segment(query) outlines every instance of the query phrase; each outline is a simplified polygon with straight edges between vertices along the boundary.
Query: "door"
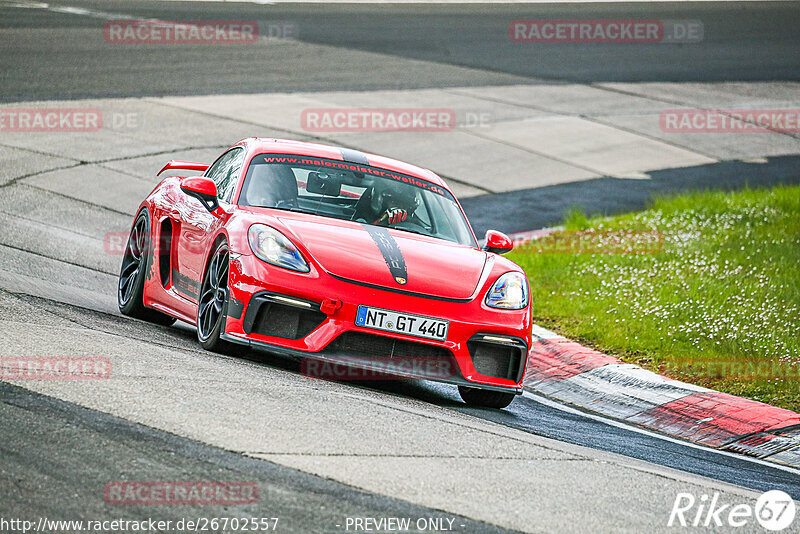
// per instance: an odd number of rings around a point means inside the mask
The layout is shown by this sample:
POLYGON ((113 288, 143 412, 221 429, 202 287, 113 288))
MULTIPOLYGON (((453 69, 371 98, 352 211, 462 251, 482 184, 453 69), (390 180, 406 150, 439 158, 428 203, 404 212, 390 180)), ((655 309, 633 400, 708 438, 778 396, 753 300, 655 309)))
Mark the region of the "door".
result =
MULTIPOLYGON (((177 291, 194 302, 197 302, 205 267, 205 261, 210 251, 211 240, 224 220, 208 211, 200 201, 185 194, 184 203, 181 210, 180 233, 177 245, 177 269, 173 271, 173 284, 177 291)), ((217 186, 218 200, 222 208, 227 208, 240 178, 245 151, 240 146, 230 150, 224 154, 203 174, 214 181, 217 186)))

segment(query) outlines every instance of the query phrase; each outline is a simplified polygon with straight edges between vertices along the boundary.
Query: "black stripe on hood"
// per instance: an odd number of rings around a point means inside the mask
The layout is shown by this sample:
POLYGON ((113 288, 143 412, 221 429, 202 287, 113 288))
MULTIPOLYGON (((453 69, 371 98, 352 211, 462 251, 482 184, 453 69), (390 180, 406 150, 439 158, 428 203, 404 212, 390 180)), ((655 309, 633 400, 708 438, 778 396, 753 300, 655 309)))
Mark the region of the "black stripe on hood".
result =
POLYGON ((386 228, 362 223, 362 227, 368 232, 382 254, 392 276, 398 284, 405 285, 408 279, 407 270, 404 258, 395 239, 391 235, 386 228))

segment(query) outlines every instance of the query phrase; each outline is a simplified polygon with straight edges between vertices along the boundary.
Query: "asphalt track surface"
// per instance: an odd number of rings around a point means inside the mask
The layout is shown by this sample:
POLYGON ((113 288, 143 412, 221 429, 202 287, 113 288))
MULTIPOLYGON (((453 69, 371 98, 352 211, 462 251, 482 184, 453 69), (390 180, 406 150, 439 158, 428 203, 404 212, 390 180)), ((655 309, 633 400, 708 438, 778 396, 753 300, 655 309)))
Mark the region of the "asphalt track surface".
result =
MULTIPOLYGON (((3 458, 2 472, 4 483, 2 515, 6 517, 101 518, 109 514, 102 500, 97 499, 98 490, 111 480, 120 480, 123 473, 149 476, 151 480, 164 480, 170 475, 185 480, 220 480, 257 482, 261 499, 268 499, 268 507, 258 504, 238 508, 236 517, 290 518, 287 525, 278 521, 281 531, 295 532, 334 531, 344 516, 359 517, 454 517, 405 502, 358 490, 346 485, 186 439, 45 396, 38 395, 6 383, 0 383, 0 430, 3 458), (31 499, 34 491, 48 497, 31 499)), ((159 520, 177 521, 186 517, 231 517, 224 506, 192 506, 188 507, 164 507, 156 514, 159 520)), ((501 532, 506 530, 458 516, 455 524, 464 531, 501 532)), ((147 517, 139 510, 123 510, 114 512, 113 517, 132 520, 147 517)))
MULTIPOLYGON (((798 80, 797 44, 800 40, 800 10, 788 3, 714 5, 706 4, 538 6, 534 9, 517 6, 318 6, 78 1, 49 3, 103 12, 176 20, 229 19, 288 20, 299 24, 300 40, 288 66, 286 48, 206 48, 131 50, 87 38, 105 19, 40 9, 23 9, 0 1, 0 99, 6 102, 103 96, 182 95, 244 92, 458 86, 506 83, 554 83, 565 80, 587 82, 617 80, 798 80), (704 20, 711 39, 701 48, 671 49, 624 50, 573 46, 552 54, 515 56, 497 22, 511 19, 561 16, 586 18, 663 18, 704 20), (407 73, 386 62, 366 64, 352 51, 367 51, 438 63, 407 73), (328 56, 303 52, 304 42, 334 45, 339 53, 328 56)), ((290 518, 285 531, 342 531, 337 525, 346 516, 452 517, 465 532, 502 530, 496 526, 368 490, 272 462, 239 454, 235 448, 211 445, 186 435, 162 431, 98 409, 13 385, 0 382, 0 512, 1 516, 98 517, 110 512, 97 497, 98 488, 114 479, 255 480, 269 497, 270 515, 290 518)), ((781 489, 800 500, 800 478, 796 473, 637 432, 523 397, 502 412, 465 408, 452 387, 420 382, 330 384, 395 405, 417 400, 460 417, 629 458, 753 490, 781 489)), ((157 351, 166 348, 222 373, 222 364, 240 372, 288 373, 290 382, 298 373, 298 363, 253 353, 241 353, 232 361, 205 358, 194 344, 191 328, 158 328, 107 313, 113 294, 101 305, 70 305, 71 298, 43 298, 34 291, 21 291, 16 279, 5 277, 0 288, 1 319, 12 325, 77 325, 98 339, 111 331, 119 343, 142 342, 138 350, 157 351)), ((644 205, 660 181, 621 193, 619 188, 598 181, 523 192, 552 209, 536 223, 548 224, 589 191, 596 197, 606 193, 609 212, 644 205)), ((34 253, 35 245, 3 240, 3 263, 24 272, 26 262, 40 263, 29 275, 45 284, 77 269, 61 260, 55 262, 34 253)), ((765 173, 764 184, 791 181, 797 160, 787 156, 765 173)), ((225 515, 225 508, 160 508, 160 518, 225 515)), ((508 205, 508 196, 470 198, 464 205, 478 213, 508 205)), ((107 287, 108 272, 82 272, 79 287, 97 290, 107 287)), ((24 326, 4 332, 6 346, 36 347, 37 340, 20 338, 24 326)), ((610 525, 616 510, 597 510, 596 532, 610 525)), ((142 518, 149 512, 135 507, 113 512, 120 517, 142 518)), ((265 515, 264 506, 238 510, 248 516, 265 515)), ((603 492, 605 480, 585 480, 587 486, 603 492)), ((558 530, 554 525, 531 525, 521 530, 558 530)), ((66 336, 60 343, 80 347, 81 339, 66 336)), ((180 379, 192 380, 192 369, 180 368, 180 379)), ((687 179, 686 188, 704 187, 703 181, 687 179)), ((744 182, 733 180, 726 188, 741 187, 744 182)))
POLYGON ((0 2, 0 28, 8 29, 0 58, 0 101, 77 98, 360 89, 440 87, 514 83, 655 81, 800 80, 796 48, 800 37, 800 13, 795 2, 714 2, 702 3, 478 5, 364 5, 209 3, 178 2, 58 0, 47 4, 96 11, 96 16, 76 16, 44 9, 16 9, 3 7, 17 2, 0 2), (96 30, 114 15, 171 20, 253 20, 265 23, 295 23, 299 42, 293 48, 262 46, 164 46, 138 47, 112 46, 100 39, 96 30), (537 18, 700 20, 704 26, 704 41, 690 45, 560 44, 524 46, 508 41, 508 24, 511 20, 537 18), (310 52, 302 44, 321 44, 336 47, 326 53, 310 52), (436 64, 392 62, 392 57, 436 64), (358 52, 375 52, 382 56, 366 56, 358 52))

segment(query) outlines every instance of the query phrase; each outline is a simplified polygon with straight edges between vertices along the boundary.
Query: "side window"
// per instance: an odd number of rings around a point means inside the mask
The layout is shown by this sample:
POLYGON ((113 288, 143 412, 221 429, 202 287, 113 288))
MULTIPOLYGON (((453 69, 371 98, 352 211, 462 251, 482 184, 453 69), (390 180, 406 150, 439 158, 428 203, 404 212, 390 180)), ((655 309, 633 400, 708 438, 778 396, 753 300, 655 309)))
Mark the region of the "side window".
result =
POLYGON ((237 185, 244 157, 244 150, 240 148, 234 148, 222 156, 210 167, 205 176, 213 180, 217 184, 218 198, 226 202, 230 202, 237 185))

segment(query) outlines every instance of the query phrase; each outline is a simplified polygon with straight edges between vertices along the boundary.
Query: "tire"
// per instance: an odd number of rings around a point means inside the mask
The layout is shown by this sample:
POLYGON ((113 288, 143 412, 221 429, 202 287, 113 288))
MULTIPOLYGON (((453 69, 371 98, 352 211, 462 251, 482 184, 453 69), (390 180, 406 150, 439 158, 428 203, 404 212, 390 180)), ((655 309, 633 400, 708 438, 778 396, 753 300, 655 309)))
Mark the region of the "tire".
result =
POLYGON ((147 272, 150 267, 152 253, 151 226, 148 210, 142 209, 137 216, 125 247, 118 283, 117 297, 119 310, 124 315, 166 326, 173 324, 177 319, 152 309, 143 306, 143 293, 147 272))
POLYGON ((196 326, 198 340, 204 349, 217 352, 228 352, 232 348, 230 344, 221 339, 227 303, 229 270, 229 251, 227 243, 222 241, 214 250, 210 258, 204 275, 198 302, 198 309, 196 326))
POLYGON ((505 408, 514 400, 515 394, 503 392, 487 390, 464 386, 458 386, 459 393, 464 402, 470 406, 499 409, 505 408))

